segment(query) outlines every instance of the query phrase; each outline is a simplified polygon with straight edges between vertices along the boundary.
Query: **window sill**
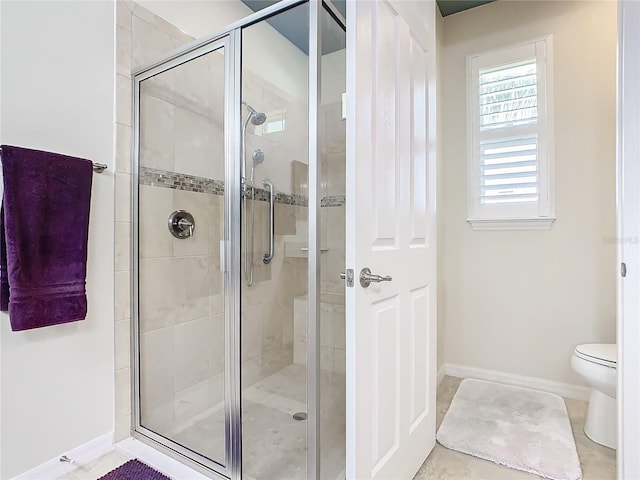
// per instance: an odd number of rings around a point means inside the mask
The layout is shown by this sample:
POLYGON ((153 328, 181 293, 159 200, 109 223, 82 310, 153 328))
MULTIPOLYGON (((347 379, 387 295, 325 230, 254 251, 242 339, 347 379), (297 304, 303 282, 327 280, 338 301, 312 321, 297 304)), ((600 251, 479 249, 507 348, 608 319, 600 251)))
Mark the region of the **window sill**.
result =
POLYGON ((509 219, 468 219, 467 221, 471 226, 472 230, 477 231, 502 230, 550 230, 556 218, 549 217, 539 218, 509 219))

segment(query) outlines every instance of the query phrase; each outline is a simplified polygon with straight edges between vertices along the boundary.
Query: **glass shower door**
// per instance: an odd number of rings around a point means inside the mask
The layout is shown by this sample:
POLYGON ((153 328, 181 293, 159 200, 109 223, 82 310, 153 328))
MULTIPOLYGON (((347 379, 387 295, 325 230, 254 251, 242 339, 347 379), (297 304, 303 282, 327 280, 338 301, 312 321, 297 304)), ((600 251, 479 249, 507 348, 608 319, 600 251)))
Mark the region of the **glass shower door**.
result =
POLYGON ((137 330, 137 430, 181 453, 197 458, 199 462, 228 475, 226 376, 227 369, 225 295, 228 283, 221 265, 223 242, 227 237, 225 229, 225 170, 226 158, 225 137, 226 41, 219 41, 152 71, 139 83, 137 193, 137 236, 137 265, 138 277, 137 300, 138 315, 137 330))
POLYGON ((308 390, 307 357, 308 182, 308 132, 309 128, 308 89, 308 47, 298 39, 284 35, 282 25, 298 25, 300 39, 308 39, 309 5, 301 4, 242 29, 241 133, 244 150, 242 157, 244 184, 242 206, 241 351, 242 463, 244 476, 258 480, 300 480, 311 478, 307 468, 308 390))

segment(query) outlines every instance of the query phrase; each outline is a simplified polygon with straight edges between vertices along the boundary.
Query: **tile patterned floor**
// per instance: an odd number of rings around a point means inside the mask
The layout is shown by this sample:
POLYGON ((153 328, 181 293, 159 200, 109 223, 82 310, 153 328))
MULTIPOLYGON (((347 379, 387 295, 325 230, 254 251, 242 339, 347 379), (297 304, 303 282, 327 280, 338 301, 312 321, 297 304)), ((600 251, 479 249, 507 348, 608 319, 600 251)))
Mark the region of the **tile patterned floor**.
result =
MULTIPOLYGON (((515 470, 451 450, 437 444, 413 480, 529 480, 543 478, 538 476, 515 470)), ((587 406, 586 402, 565 399, 583 472, 583 480, 616 480, 616 460, 615 451, 594 443, 584 435, 583 429, 587 406)), ((296 366, 263 383, 255 386, 251 392, 246 392, 259 407, 273 409, 272 428, 281 423, 284 428, 292 409, 296 409, 298 401, 305 399, 299 385, 305 385, 296 366), (286 418, 278 415, 278 411, 287 413, 286 418), (283 400, 279 404, 278 397, 283 400)), ((293 429, 285 435, 291 437, 288 446, 264 443, 253 452, 256 463, 254 474, 259 474, 260 480, 275 479, 303 478, 298 460, 302 461, 302 450, 293 456, 294 460, 278 454, 282 449, 295 451, 301 449, 300 436, 304 429, 295 429, 300 425, 291 423, 293 429), (264 463, 264 459, 283 459, 278 464, 264 463)), ((126 461, 130 458, 117 451, 113 451, 88 465, 82 466, 57 480, 95 480, 126 461)), ((437 401, 437 426, 438 428, 462 379, 446 376, 438 388, 437 401)), ((339 458, 344 458, 343 447, 331 453, 329 464, 339 458)), ((260 424, 254 434, 269 426, 260 424)), ((342 438, 343 429, 334 433, 342 438)))
MULTIPOLYGON (((414 478, 416 480, 522 480, 543 478, 535 475, 515 470, 445 448, 437 444, 414 478)), ((593 442, 585 436, 583 430, 588 403, 571 399, 565 399, 583 472, 583 480, 614 480, 616 476, 616 455, 614 450, 599 445, 593 442)), ((445 377, 438 389, 436 405, 437 411, 436 427, 439 427, 445 415, 462 379, 453 377, 445 377)))
MULTIPOLYGON (((306 480, 306 421, 293 420, 293 413, 306 412, 306 366, 293 364, 286 367, 243 391, 242 413, 243 417, 243 477, 249 480, 306 480)), ((322 451, 321 464, 324 479, 331 480, 344 479, 345 449, 345 374, 321 371, 321 447, 322 451)), ((183 430, 172 435, 174 440, 213 459, 221 458, 220 452, 224 452, 224 439, 220 434, 224 429, 224 409, 219 407, 183 430)), ((130 459, 115 450, 88 465, 81 467, 57 480, 94 480, 130 459)))
MULTIPOLYGON (((246 477, 262 480, 306 480, 306 421, 295 421, 292 414, 306 411, 306 367, 293 363, 243 391, 242 413, 243 419, 243 472, 246 477)), ((323 478, 331 480, 337 479, 344 468, 345 448, 345 427, 344 423, 345 383, 344 374, 322 371, 321 376, 321 424, 322 449, 321 467, 324 472, 323 478)), ((218 432, 224 432, 224 411, 220 409, 174 436, 177 442, 191 447, 211 458, 220 458, 220 452, 224 452, 224 440, 218 432)))

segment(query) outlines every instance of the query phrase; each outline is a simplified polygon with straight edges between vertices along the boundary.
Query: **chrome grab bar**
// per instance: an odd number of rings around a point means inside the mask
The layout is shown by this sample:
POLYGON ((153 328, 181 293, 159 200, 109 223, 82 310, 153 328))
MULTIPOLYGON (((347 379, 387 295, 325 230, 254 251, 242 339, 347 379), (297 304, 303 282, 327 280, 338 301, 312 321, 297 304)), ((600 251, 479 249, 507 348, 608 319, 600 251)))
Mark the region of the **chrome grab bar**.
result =
POLYGON ((269 190, 269 250, 268 254, 263 254, 263 264, 269 264, 273 258, 274 254, 274 187, 272 182, 267 179, 263 179, 263 186, 269 190))

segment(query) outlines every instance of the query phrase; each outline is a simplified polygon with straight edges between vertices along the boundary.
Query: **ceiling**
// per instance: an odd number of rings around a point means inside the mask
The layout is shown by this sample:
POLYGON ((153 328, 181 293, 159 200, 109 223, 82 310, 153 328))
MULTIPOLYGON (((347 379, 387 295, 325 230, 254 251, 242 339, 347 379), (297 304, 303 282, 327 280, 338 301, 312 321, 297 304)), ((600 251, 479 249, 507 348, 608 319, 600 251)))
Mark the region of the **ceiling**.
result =
POLYGON ((438 6, 443 17, 457 13, 463 11, 485 4, 492 2, 496 0, 437 0, 438 6))
MULTIPOLYGON (((268 23, 281 34, 295 45, 303 52, 308 55, 309 32, 308 25, 308 4, 303 4, 267 19, 268 23)), ((346 43, 344 33, 338 26, 336 22, 328 15, 323 15, 321 20, 322 34, 322 55, 346 48, 346 43)), ((268 7, 276 3, 281 0, 240 0, 246 5, 255 12, 268 7)), ((346 0, 332 0, 335 6, 344 17, 346 14, 346 0)))

